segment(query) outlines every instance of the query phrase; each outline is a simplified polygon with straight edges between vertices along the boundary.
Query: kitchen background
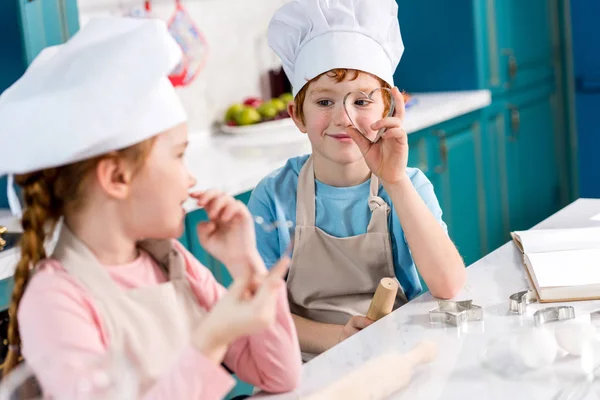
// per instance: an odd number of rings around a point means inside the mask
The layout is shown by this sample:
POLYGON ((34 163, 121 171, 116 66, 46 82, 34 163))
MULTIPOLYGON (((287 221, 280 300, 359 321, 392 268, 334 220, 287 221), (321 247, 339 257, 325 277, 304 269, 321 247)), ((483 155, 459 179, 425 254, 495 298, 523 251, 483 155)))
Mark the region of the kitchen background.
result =
MULTIPOLYGON (((267 74, 268 69, 280 67, 278 61, 267 45, 266 30, 273 12, 286 0, 261 0, 257 1, 239 0, 185 0, 181 3, 196 26, 204 35, 208 48, 206 55, 206 64, 192 84, 179 90, 190 119, 189 123, 192 131, 208 130, 215 121, 221 119, 227 107, 250 96, 263 97, 268 95, 267 74)), ((144 1, 116 0, 77 0, 80 25, 84 24, 92 17, 102 15, 135 15, 144 9, 144 1)), ((176 0, 154 0, 150 2, 153 16, 168 22, 176 11, 176 0)))
MULTIPOLYGON (((578 197, 600 197, 600 160, 597 156, 600 140, 596 119, 600 105, 600 1, 591 0, 398 0, 400 25, 406 49, 395 76, 396 84, 413 95, 414 103, 408 110, 406 121, 411 149, 409 164, 422 169, 435 186, 449 231, 468 265, 508 241, 510 231, 528 229, 578 197)), ((268 71, 279 69, 279 62, 267 46, 266 31, 273 12, 287 0, 182 0, 181 4, 203 35, 207 48, 204 67, 190 85, 178 90, 190 117, 191 146, 188 153, 189 165, 203 187, 218 187, 245 201, 260 178, 292 156, 311 151, 306 139, 288 124, 274 130, 260 125, 223 135, 218 128, 228 107, 249 97, 270 98, 268 71)), ((4 0, 0 6, 0 92, 17 79, 42 47, 65 41, 94 15, 141 15, 145 6, 143 1, 115 0, 4 0)), ((225 285, 231 280, 222 266, 203 252, 194 233, 195 224, 206 217, 201 210, 190 209, 186 222, 187 231, 181 240, 225 285)), ((152 16, 168 21, 176 10, 176 0, 152 0, 152 16)), ((7 302, 11 284, 10 262, 5 274, 3 304, 7 302)), ((8 206, 3 191, 5 182, 0 177, 0 208, 8 206)), ((237 392, 249 390, 241 386, 237 392)))

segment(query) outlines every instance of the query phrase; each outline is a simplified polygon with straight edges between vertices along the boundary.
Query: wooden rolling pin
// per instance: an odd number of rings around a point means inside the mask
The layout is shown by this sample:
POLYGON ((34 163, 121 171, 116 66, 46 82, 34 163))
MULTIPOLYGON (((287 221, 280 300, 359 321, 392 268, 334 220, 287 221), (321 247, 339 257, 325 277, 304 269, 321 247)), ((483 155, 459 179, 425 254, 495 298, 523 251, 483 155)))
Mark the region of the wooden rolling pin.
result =
POLYGON ((363 399, 377 400, 386 398, 397 391, 407 386, 412 378, 413 370, 416 366, 432 361, 437 356, 437 344, 430 341, 422 341, 407 354, 389 353, 374 358, 368 361, 361 366, 324 388, 302 399, 304 400, 363 399))
POLYGON ((399 285, 395 279, 391 278, 383 278, 380 282, 373 297, 368 311, 366 317, 372 321, 376 321, 382 318, 392 312, 399 285))

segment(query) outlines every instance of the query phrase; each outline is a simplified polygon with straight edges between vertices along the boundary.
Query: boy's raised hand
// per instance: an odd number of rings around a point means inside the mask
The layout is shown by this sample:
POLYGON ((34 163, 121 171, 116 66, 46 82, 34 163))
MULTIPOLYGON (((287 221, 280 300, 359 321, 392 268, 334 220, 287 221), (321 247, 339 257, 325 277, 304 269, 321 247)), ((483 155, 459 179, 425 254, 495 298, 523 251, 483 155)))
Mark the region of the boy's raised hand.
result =
POLYGON ((393 87, 392 92, 396 106, 393 116, 382 119, 373 124, 371 128, 376 131, 383 128, 387 129, 378 142, 372 143, 355 129, 351 129, 349 133, 352 138, 359 147, 367 164, 373 173, 378 176, 381 181, 386 184, 394 184, 406 178, 406 170, 408 159, 408 140, 406 131, 403 129, 403 125, 405 114, 405 105, 403 96, 397 87, 393 87))

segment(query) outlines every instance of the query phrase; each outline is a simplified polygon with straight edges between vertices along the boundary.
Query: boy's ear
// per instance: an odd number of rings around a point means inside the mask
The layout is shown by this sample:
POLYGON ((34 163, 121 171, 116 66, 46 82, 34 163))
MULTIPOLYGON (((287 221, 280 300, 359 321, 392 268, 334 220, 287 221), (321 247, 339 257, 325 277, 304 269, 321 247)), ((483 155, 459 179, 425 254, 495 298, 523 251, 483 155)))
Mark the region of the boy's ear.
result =
POLYGON ((295 124, 302 133, 307 133, 306 127, 304 122, 297 114, 297 106, 295 101, 290 101, 288 104, 288 113, 291 117, 293 120, 295 124))

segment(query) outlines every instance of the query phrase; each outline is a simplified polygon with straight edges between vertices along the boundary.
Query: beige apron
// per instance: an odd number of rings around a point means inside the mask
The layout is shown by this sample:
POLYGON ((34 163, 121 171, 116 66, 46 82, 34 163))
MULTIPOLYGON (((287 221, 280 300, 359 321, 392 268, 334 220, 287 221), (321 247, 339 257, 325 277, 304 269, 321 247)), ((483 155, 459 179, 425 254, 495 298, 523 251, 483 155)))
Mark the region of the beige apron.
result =
POLYGON ((167 274, 169 281, 154 286, 124 291, 116 286, 105 267, 101 265, 93 254, 64 224, 58 242, 55 248, 53 257, 61 262, 66 271, 90 291, 101 314, 103 325, 108 332, 109 350, 122 349, 128 356, 135 367, 140 383, 140 395, 149 389, 160 375, 169 369, 176 361, 184 346, 189 345, 192 332, 206 312, 199 304, 185 275, 185 262, 182 254, 174 248, 170 240, 148 240, 139 243, 139 247, 147 251, 167 274))
MULTIPOLYGON (((372 216, 365 234, 342 238, 333 237, 315 226, 316 214, 315 182, 312 155, 300 171, 297 190, 296 223, 293 254, 287 284, 290 306, 292 313, 318 322, 345 325, 351 316, 366 315, 372 298, 381 279, 385 277, 395 277, 388 224, 389 206, 378 194, 379 182, 375 175, 371 175, 370 194, 368 201, 372 216)), ((395 301, 395 309, 408 301, 401 287, 395 301)), ((303 360, 311 359, 311 355, 303 354, 303 360)))

